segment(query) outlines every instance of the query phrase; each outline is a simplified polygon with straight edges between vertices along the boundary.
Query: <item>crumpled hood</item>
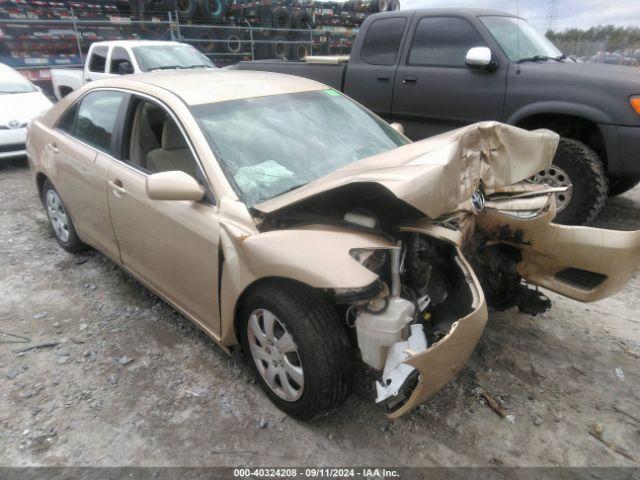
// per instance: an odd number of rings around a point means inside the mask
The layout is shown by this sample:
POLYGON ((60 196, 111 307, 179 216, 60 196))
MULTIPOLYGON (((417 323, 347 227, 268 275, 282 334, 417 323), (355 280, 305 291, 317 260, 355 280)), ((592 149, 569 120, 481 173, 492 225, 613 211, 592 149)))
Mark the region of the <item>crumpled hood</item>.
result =
POLYGON ((2 106, 2 110, 0 110, 0 125, 6 125, 11 121, 16 120, 22 124, 27 123, 33 118, 46 111, 50 108, 52 104, 45 95, 38 91, 33 92, 13 94, 6 94, 0 95, 2 106))
POLYGON ((397 148, 359 161, 335 171, 300 188, 255 205, 255 209, 268 214, 323 193, 351 183, 377 183, 388 189, 397 197, 433 219, 457 209, 460 204, 468 200, 481 183, 486 194, 498 192, 510 185, 526 179, 551 164, 557 148, 559 136, 548 130, 527 131, 497 122, 482 122, 397 148))

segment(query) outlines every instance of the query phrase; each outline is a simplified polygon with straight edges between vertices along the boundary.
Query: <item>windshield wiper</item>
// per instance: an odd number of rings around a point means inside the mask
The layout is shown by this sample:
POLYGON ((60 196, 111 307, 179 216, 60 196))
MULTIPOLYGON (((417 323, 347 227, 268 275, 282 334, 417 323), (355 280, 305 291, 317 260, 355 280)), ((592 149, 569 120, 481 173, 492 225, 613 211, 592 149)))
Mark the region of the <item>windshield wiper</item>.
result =
POLYGON ((546 61, 551 60, 552 60, 560 62, 567 58, 566 54, 562 54, 562 55, 555 57, 540 55, 536 55, 519 59, 517 63, 546 61))
POLYGON ((200 68, 214 68, 210 65, 206 64, 194 64, 183 68, 189 69, 200 68))

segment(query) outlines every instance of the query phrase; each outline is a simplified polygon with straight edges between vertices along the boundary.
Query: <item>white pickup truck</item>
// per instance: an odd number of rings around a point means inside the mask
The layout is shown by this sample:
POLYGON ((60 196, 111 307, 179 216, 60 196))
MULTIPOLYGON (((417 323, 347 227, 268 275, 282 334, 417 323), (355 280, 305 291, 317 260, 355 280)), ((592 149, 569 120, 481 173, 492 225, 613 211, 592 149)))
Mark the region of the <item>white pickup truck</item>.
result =
POLYGON ((211 61, 191 45, 172 41, 134 40, 95 42, 90 47, 87 58, 83 69, 51 69, 51 78, 55 96, 60 99, 87 82, 117 75, 123 75, 165 69, 207 68, 216 68, 211 61))

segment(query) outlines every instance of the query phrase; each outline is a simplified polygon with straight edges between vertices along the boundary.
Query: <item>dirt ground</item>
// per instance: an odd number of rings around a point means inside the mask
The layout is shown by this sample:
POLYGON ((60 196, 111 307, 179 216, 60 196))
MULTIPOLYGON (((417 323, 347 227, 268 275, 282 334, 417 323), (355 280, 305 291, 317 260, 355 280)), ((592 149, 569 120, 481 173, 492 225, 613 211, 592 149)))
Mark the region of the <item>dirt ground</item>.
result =
MULTIPOLYGON (((331 417, 308 425, 288 418, 271 404, 240 360, 228 357, 188 321, 96 251, 74 257, 60 249, 53 238, 24 163, 0 166, 0 330, 29 338, 31 343, 9 345, 7 336, 0 335, 0 466, 97 466, 380 465, 399 466, 635 466, 623 453, 640 459, 640 273, 618 296, 593 304, 583 304, 551 295, 554 305, 545 315, 534 318, 513 311, 491 312, 488 326, 470 362, 455 380, 424 405, 398 421, 390 422, 374 404, 371 381, 363 374, 343 408, 331 417), (481 395, 486 391, 504 407, 507 418, 498 417, 481 395), (617 447, 618 453, 588 433, 595 423, 604 426, 604 439, 617 447), (53 341, 59 345, 16 354, 17 348, 53 341)), ((610 202, 597 225, 617 229, 640 229, 640 192, 640 188, 610 202)))

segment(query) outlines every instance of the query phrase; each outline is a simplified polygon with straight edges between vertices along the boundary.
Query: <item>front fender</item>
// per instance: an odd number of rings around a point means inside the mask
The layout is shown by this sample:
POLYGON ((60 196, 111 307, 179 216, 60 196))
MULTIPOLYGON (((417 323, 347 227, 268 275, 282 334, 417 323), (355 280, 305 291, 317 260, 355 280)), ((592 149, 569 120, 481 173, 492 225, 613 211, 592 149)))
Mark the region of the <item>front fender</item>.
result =
POLYGON ((506 123, 513 125, 517 125, 524 120, 535 115, 547 114, 570 115, 583 118, 595 123, 610 124, 614 122, 609 115, 602 111, 592 107, 578 103, 558 101, 543 101, 525 105, 519 108, 515 111, 506 119, 506 123))
POLYGON ((236 236, 226 229, 222 231, 221 242, 224 259, 221 278, 221 291, 222 343, 229 346, 237 343, 234 330, 235 316, 239 301, 244 292, 255 282, 267 278, 284 278, 294 280, 314 288, 327 289, 356 289, 371 285, 379 276, 363 267, 351 257, 350 250, 357 248, 367 249, 394 248, 393 244, 380 236, 343 229, 326 227, 304 228, 272 231, 246 236, 236 236))

